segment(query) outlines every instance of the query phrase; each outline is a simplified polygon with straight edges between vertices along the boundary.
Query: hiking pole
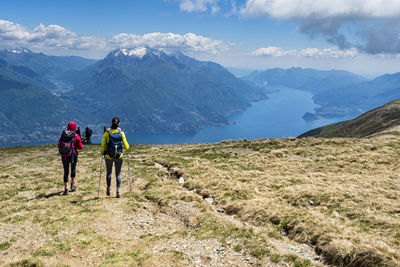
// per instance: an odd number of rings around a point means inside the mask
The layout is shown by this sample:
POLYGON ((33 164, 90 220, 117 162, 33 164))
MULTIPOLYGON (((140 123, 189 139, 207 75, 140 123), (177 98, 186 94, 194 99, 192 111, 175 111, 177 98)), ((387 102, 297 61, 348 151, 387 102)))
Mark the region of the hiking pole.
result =
POLYGON ((132 181, 130 173, 130 163, 129 165, 130 159, 129 161, 130 157, 128 156, 128 152, 127 154, 128 168, 129 185, 129 191, 131 194, 132 188, 132 181))
POLYGON ((99 180, 98 191, 97 200, 99 197, 100 187, 101 179, 101 175, 103 162, 102 158, 103 158, 101 155, 100 160, 100 165, 99 180))

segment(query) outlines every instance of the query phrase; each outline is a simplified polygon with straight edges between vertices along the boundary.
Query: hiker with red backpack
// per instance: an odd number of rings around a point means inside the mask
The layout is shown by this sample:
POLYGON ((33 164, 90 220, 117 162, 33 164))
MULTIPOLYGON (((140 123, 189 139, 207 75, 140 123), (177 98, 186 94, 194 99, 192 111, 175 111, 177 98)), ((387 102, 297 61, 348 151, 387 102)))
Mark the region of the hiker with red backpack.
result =
POLYGON ((67 130, 64 130, 62 133, 58 143, 59 154, 61 155, 64 171, 64 195, 67 195, 69 191, 68 185, 69 169, 70 164, 71 166, 71 187, 70 191, 72 192, 76 190, 75 175, 76 177, 76 166, 78 158, 78 148, 80 151, 83 147, 80 136, 76 132, 76 123, 72 121, 68 123, 67 130))
POLYGON ((129 149, 129 145, 126 139, 124 132, 119 128, 120 122, 119 118, 116 117, 112 119, 112 125, 103 135, 100 153, 104 155, 106 167, 106 177, 107 187, 106 192, 107 196, 110 196, 111 179, 112 171, 112 167, 115 162, 116 188, 116 197, 119 198, 122 179, 121 174, 123 159, 123 147, 127 150, 129 149))

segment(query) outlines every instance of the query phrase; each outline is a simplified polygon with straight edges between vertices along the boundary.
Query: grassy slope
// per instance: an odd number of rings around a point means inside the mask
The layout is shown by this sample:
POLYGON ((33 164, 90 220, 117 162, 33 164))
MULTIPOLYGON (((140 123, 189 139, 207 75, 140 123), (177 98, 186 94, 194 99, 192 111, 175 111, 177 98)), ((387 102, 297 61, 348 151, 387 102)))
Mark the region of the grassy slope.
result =
MULTIPOLYGON (((99 167, 98 146, 87 146, 80 156, 78 166, 78 191, 66 196, 60 196, 62 188, 62 167, 54 146, 0 148, 4 160, 0 162, 0 264, 33 263, 48 265, 137 265, 152 266, 156 265, 175 266, 196 265, 196 259, 206 266, 245 266, 249 261, 257 264, 306 266, 322 264, 290 252, 284 244, 293 244, 297 247, 306 242, 330 264, 342 266, 398 266, 400 262, 400 223, 398 159, 400 146, 398 137, 381 139, 271 139, 252 141, 223 142, 216 144, 194 144, 167 146, 133 146, 130 169, 135 178, 131 194, 127 178, 123 185, 124 193, 121 199, 105 197, 103 184, 100 199, 96 199, 99 167), (214 260, 215 246, 221 246, 225 249, 214 260), (203 197, 213 197, 214 205, 208 205, 203 197), (176 180, 181 175, 186 180, 182 187, 176 180), (170 170, 154 167, 156 162, 170 170), (203 250, 212 247, 210 256, 203 250)), ((127 175, 127 163, 123 171, 127 175)))
POLYGON ((327 137, 366 137, 383 131, 400 124, 400 100, 396 100, 382 106, 367 112, 354 119, 324 126, 311 130, 299 136, 300 137, 308 137, 312 136, 327 137))

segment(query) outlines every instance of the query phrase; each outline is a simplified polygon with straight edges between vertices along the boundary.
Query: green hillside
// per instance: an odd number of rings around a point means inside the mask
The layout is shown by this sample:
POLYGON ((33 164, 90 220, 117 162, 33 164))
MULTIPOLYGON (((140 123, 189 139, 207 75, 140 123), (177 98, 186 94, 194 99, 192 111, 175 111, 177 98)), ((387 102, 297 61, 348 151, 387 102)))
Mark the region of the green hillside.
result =
POLYGON ((79 157, 77 173, 78 190, 63 197, 62 165, 55 146, 17 147, 0 148, 0 152, 6 160, 0 161, 0 266, 264 266, 400 266, 400 225, 398 157, 400 146, 399 137, 358 139, 342 139, 304 138, 229 141, 215 144, 197 144, 150 146, 134 145, 123 167, 122 199, 115 198, 115 181, 113 176, 111 198, 105 195, 104 168, 101 183, 100 198, 97 199, 100 166, 99 145, 85 146, 79 157))
POLYGON ((400 124, 400 99, 399 99, 367 112, 352 120, 336 123, 311 130, 299 136, 300 137, 307 137, 311 136, 322 137, 364 137, 384 131, 400 124))
POLYGON ((0 74, 0 145, 29 141, 50 140, 56 141, 56 136, 60 136, 60 130, 68 121, 68 117, 73 117, 80 121, 79 118, 82 117, 77 109, 67 101, 61 99, 55 96, 48 91, 30 84, 20 82, 9 78, 0 74))

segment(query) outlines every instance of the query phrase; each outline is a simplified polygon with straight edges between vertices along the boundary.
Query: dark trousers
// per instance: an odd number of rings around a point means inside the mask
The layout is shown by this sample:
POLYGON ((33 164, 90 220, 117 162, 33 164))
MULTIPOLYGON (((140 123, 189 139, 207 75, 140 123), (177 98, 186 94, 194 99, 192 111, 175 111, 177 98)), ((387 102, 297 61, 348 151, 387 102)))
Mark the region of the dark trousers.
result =
POLYGON ((123 160, 123 157, 122 157, 118 159, 111 159, 105 158, 106 168, 106 177, 107 187, 109 188, 111 185, 112 167, 114 163, 115 165, 116 185, 117 191, 119 191, 121 186, 122 179, 121 172, 123 160))
POLYGON ((71 162, 72 157, 70 156, 66 156, 68 157, 61 156, 64 170, 64 175, 63 180, 64 178, 64 183, 66 183, 68 182, 69 172, 69 166, 71 166, 71 178, 75 178, 76 174, 76 166, 78 158, 78 155, 73 155, 73 162, 71 162))

